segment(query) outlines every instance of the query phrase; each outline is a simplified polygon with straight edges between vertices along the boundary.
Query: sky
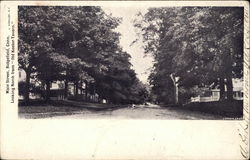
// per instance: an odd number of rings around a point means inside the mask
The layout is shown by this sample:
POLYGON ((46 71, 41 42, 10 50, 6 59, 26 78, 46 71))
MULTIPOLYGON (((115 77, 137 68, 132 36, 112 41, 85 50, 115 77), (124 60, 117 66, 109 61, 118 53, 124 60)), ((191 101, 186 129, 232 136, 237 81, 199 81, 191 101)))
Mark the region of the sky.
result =
POLYGON ((131 62, 133 66, 132 67, 135 71, 137 75, 137 76, 143 83, 147 83, 147 79, 150 73, 150 67, 151 69, 153 62, 152 64, 153 58, 149 56, 145 57, 143 48, 142 47, 142 43, 143 42, 139 41, 131 46, 131 43, 137 38, 136 34, 135 29, 133 26, 133 20, 139 11, 143 13, 147 12, 146 8, 126 7, 108 7, 106 6, 101 8, 108 14, 112 14, 113 17, 118 17, 122 18, 122 21, 115 31, 120 32, 121 36, 120 40, 120 44, 122 47, 124 51, 125 51, 132 56, 131 57, 130 63, 131 62))

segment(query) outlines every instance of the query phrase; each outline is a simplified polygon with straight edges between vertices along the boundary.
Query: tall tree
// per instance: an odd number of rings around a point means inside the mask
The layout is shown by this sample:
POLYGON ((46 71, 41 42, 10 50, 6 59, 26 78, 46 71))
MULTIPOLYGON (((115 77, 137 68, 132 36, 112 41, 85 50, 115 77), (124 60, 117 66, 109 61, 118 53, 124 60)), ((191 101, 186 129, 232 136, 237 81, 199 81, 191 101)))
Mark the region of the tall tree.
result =
POLYGON ((43 8, 41 7, 23 6, 19 6, 18 10, 18 15, 19 19, 18 23, 19 37, 18 44, 19 42, 19 54, 18 59, 19 63, 19 67, 25 71, 26 75, 26 79, 25 100, 27 102, 29 101, 30 81, 31 74, 36 71, 36 65, 38 62, 41 55, 45 53, 50 53, 53 51, 52 42, 54 37, 60 36, 60 31, 57 26, 53 24, 52 20, 45 18, 49 15, 53 15, 54 11, 52 8, 47 7, 43 8))
MULTIPOLYGON (((232 78, 235 77, 242 78, 242 53, 243 46, 242 42, 243 32, 243 8, 233 7, 235 8, 225 7, 175 7, 171 8, 151 8, 141 19, 135 23, 135 27, 139 28, 142 32, 143 38, 145 45, 145 52, 153 55, 155 59, 154 72, 151 77, 151 84, 155 86, 161 82, 156 78, 160 74, 168 78, 169 74, 179 78, 178 83, 180 87, 189 88, 196 85, 202 86, 216 83, 220 80, 221 95, 223 98, 224 90, 224 84, 227 84, 227 95, 228 99, 232 99, 232 93, 233 89, 232 82, 232 78), (233 42, 237 43, 235 46, 233 42)), ((164 87, 171 89, 170 85, 166 79, 164 87)))
MULTIPOLYGON (((106 14, 100 7, 92 6, 76 6, 72 7, 56 6, 42 6, 38 7, 28 6, 19 6, 19 31, 20 35, 19 40, 19 66, 26 71, 28 83, 30 80, 29 75, 34 72, 37 78, 46 86, 45 100, 49 100, 50 94, 50 84, 54 81, 60 80, 65 82, 65 96, 67 96, 67 88, 69 82, 73 82, 75 86, 75 94, 78 94, 79 86, 84 82, 86 86, 85 92, 86 100, 89 93, 98 93, 100 97, 108 99, 111 103, 132 103, 130 92, 132 92, 131 86, 133 89, 133 96, 136 96, 136 103, 138 103, 143 91, 143 88, 131 67, 129 54, 123 51, 119 44, 120 34, 113 30, 120 24, 121 19, 106 14)), ((27 88, 27 94, 30 92, 27 88)))

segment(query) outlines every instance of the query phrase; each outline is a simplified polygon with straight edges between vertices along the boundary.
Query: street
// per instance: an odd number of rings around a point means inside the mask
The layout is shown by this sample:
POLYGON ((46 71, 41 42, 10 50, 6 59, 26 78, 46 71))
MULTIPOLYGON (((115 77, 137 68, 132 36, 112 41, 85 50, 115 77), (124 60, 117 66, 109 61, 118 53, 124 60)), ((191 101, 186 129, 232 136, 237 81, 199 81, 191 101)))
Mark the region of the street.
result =
POLYGON ((194 112, 179 110, 174 110, 166 108, 158 108, 140 107, 136 107, 134 108, 123 108, 112 110, 106 110, 94 112, 89 111, 85 111, 79 112, 76 114, 63 116, 53 117, 54 118, 70 118, 75 119, 75 118, 79 119, 96 118, 111 118, 132 119, 188 119, 192 120, 205 119, 216 119, 216 116, 207 114, 194 112))
POLYGON ((175 108, 162 108, 156 105, 137 105, 133 107, 129 107, 114 109, 108 109, 97 111, 90 110, 83 108, 79 110, 65 111, 47 112, 29 113, 20 113, 20 117, 23 118, 42 118, 63 119, 105 119, 109 118, 126 119, 185 119, 189 120, 210 119, 220 119, 221 117, 209 114, 198 112, 194 112, 186 110, 183 110, 175 108))

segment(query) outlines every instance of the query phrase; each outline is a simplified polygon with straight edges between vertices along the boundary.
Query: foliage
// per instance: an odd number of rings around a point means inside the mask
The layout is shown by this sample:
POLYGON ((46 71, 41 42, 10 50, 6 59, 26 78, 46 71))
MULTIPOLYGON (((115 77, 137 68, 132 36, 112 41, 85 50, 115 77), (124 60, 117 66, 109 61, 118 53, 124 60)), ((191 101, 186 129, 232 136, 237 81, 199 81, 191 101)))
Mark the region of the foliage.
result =
POLYGON ((137 19, 135 21, 135 26, 139 31, 141 33, 144 44, 145 53, 153 55, 155 62, 153 71, 149 78, 154 91, 158 96, 158 100, 167 103, 171 103, 171 99, 163 98, 170 96, 173 91, 173 82, 171 82, 169 76, 172 75, 179 78, 178 83, 179 87, 187 89, 194 86, 201 86, 210 85, 213 83, 218 83, 218 79, 222 79, 221 87, 225 82, 228 89, 228 98, 232 97, 232 78, 242 78, 243 68, 243 8, 237 7, 172 7, 170 8, 150 8, 145 15, 139 14, 137 19))
MULTIPOLYGON (((72 7, 54 6, 42 6, 38 7, 30 6, 19 6, 19 56, 19 67, 25 71, 27 75, 35 73, 37 78, 46 88, 46 99, 49 99, 50 87, 50 83, 58 80, 65 81, 65 91, 68 82, 73 82, 75 86, 76 94, 79 87, 84 82, 86 86, 85 95, 97 93, 101 98, 105 98, 112 103, 143 103, 145 95, 143 88, 131 67, 129 54, 123 51, 119 44, 120 34, 114 31, 122 20, 106 14, 100 7, 90 6, 79 7, 77 6, 72 7)), ((29 76, 27 76, 27 87, 30 81, 29 76)), ((28 88, 26 92, 31 92, 28 88)))

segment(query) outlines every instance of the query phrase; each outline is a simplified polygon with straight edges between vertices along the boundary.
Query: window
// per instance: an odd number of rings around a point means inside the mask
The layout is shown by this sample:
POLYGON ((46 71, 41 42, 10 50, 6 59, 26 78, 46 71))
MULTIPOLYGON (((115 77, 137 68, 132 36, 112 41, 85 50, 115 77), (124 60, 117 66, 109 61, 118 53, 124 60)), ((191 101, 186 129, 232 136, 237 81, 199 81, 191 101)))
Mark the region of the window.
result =
POLYGON ((240 97, 243 97, 243 92, 240 92, 240 97))
POLYGON ((235 97, 237 97, 237 92, 234 92, 233 95, 235 97))
POLYGON ((213 92, 213 97, 219 97, 219 92, 213 92))

